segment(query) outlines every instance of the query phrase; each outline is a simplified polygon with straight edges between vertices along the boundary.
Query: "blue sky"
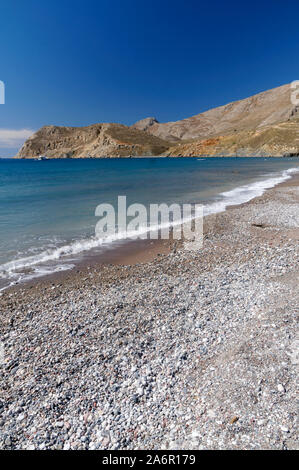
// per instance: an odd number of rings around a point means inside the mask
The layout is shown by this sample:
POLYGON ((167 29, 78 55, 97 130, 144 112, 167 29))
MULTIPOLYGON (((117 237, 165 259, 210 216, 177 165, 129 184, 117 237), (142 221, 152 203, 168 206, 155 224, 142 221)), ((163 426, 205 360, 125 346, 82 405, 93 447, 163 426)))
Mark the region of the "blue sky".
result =
POLYGON ((78 126, 99 122, 119 122, 129 125, 146 116, 155 116, 161 122, 181 119, 240 98, 299 79, 298 49, 299 45, 299 0, 222 1, 130 0, 52 0, 48 2, 37 0, 0 0, 0 78, 6 85, 6 103, 0 106, 0 156, 12 156, 29 133, 46 124, 78 126))

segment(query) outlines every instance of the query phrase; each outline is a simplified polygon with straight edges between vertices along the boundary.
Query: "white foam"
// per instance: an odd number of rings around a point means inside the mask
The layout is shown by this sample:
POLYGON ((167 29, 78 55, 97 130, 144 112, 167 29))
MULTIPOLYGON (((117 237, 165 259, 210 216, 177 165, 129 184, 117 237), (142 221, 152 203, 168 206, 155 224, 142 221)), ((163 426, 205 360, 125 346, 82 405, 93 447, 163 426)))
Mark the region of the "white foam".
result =
MULTIPOLYGON (((27 281, 47 275, 55 273, 72 269, 76 265, 72 264, 61 264, 59 265, 43 266, 39 266, 34 269, 30 273, 22 272, 24 273, 16 272, 10 272, 8 276, 5 277, 9 283, 0 289, 0 292, 6 289, 22 282, 26 280, 27 281)), ((5 276, 0 276, 3 278, 5 276)))
POLYGON ((221 193, 220 194, 221 199, 210 204, 204 207, 204 215, 208 215, 225 211, 228 206, 240 204, 247 202, 254 198, 262 195, 266 190, 271 188, 291 178, 292 174, 299 172, 299 168, 292 168, 285 170, 280 174, 272 175, 268 178, 264 180, 258 181, 232 189, 232 190, 221 193))

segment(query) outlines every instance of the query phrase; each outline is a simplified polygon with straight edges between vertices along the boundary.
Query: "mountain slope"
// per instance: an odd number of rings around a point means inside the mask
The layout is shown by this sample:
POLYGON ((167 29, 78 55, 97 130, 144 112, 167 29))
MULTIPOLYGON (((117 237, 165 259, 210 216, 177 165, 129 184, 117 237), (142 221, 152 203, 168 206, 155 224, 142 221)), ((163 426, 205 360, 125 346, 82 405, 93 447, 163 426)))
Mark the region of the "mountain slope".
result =
POLYGON ((295 119, 289 121, 268 126, 264 126, 253 130, 244 130, 230 134, 213 137, 206 139, 200 139, 185 143, 179 143, 169 148, 163 155, 168 156, 231 156, 299 156, 299 119, 295 119))
POLYGON ((197 115, 180 121, 164 123, 159 123, 152 117, 150 122, 146 119, 138 122, 132 127, 147 131, 146 132, 170 141, 186 140, 228 134, 236 131, 249 130, 276 123, 286 121, 296 115, 298 108, 291 103, 291 88, 289 84, 266 91, 242 100, 230 103, 224 106, 218 107, 197 115))

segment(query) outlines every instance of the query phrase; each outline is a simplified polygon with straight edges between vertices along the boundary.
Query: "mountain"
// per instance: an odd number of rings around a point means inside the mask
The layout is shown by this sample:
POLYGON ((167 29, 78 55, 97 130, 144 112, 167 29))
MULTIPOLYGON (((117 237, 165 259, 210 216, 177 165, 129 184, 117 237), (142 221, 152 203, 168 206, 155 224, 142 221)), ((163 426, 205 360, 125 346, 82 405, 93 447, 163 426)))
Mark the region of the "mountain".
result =
POLYGON ((148 117, 137 122, 132 126, 131 127, 136 129, 144 131, 148 131, 154 124, 159 124, 158 120, 156 118, 152 117, 148 117))
POLYGON ((291 99, 292 90, 290 85, 284 85, 229 104, 212 109, 192 117, 175 122, 159 123, 157 119, 153 117, 142 119, 130 127, 118 124, 97 124, 86 127, 67 127, 47 126, 43 127, 27 140, 17 155, 18 158, 31 158, 43 154, 51 158, 73 157, 74 158, 116 156, 120 157, 146 155, 182 156, 219 155, 278 156, 288 154, 299 155, 299 107, 292 104, 291 99))
POLYGON ((295 106, 291 103, 291 89, 290 85, 285 85, 280 87, 260 93, 248 98, 230 103, 226 105, 212 109, 192 117, 174 122, 160 123, 154 118, 150 118, 139 121, 133 127, 143 130, 151 134, 167 140, 185 140, 208 137, 230 133, 237 131, 253 129, 285 121, 292 117, 297 113, 299 108, 295 106))

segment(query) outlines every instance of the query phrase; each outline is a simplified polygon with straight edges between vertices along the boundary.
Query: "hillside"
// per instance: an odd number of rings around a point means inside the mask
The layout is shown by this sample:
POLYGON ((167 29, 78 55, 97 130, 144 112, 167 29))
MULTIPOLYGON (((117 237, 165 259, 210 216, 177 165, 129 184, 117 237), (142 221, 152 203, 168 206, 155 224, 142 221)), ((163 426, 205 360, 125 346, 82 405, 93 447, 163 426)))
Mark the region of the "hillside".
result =
POLYGON ((82 158, 93 157, 98 158, 108 156, 117 157, 147 155, 159 155, 168 149, 170 144, 158 137, 150 135, 142 131, 118 124, 108 124, 97 124, 85 127, 69 127, 45 126, 40 129, 26 141, 16 156, 18 158, 35 158, 41 155, 45 155, 50 158, 82 158))
POLYGON ((158 123, 155 118, 149 118, 137 122, 133 127, 164 139, 173 141, 195 139, 220 135, 229 134, 238 131, 254 129, 280 122, 286 121, 294 117, 299 109, 291 103, 291 90, 290 85, 285 85, 280 87, 260 93, 248 98, 230 103, 224 106, 218 107, 189 118, 174 122, 162 123, 158 123))
POLYGON ((299 107, 292 104, 291 99, 291 88, 289 84, 260 93, 251 97, 225 105, 177 122, 160 123, 153 117, 142 119, 130 127, 118 124, 108 123, 95 124, 85 127, 70 127, 44 126, 26 141, 18 153, 16 158, 35 158, 42 154, 50 158, 93 158, 161 155, 166 156, 229 155, 268 156, 280 156, 288 154, 299 154, 299 107))
POLYGON ((167 150, 164 154, 166 156, 251 156, 299 156, 299 119, 294 120, 269 126, 262 127, 252 130, 235 132, 231 134, 213 137, 206 139, 201 139, 174 145, 167 150))

